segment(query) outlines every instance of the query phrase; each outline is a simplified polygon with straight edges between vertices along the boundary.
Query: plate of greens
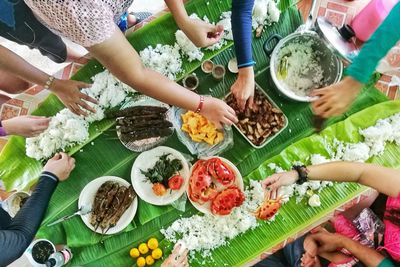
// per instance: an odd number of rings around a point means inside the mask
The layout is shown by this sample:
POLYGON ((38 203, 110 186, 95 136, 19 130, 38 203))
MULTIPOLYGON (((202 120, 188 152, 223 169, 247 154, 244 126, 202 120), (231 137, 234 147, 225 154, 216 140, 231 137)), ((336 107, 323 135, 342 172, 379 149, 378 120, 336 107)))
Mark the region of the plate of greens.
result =
POLYGON ((180 198, 185 191, 186 191, 190 174, 189 164, 182 154, 178 151, 169 147, 164 146, 160 146, 140 154, 136 159, 133 165, 131 173, 131 178, 132 184, 139 197, 150 204, 162 206, 170 204, 180 198))

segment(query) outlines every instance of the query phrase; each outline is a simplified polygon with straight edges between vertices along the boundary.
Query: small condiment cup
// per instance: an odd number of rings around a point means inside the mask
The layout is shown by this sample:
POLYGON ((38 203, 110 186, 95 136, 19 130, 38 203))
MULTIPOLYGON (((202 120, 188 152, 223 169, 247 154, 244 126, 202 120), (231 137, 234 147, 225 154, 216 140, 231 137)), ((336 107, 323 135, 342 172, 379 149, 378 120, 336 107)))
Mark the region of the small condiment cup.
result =
POLYGON ((187 76, 183 79, 183 86, 189 90, 193 91, 194 90, 199 86, 199 80, 195 73, 194 75, 193 73, 187 76))
POLYGON ((222 80, 224 77, 226 73, 225 67, 222 65, 215 65, 212 71, 212 76, 217 80, 222 80))
POLYGON ((214 65, 213 61, 209 60, 206 60, 202 62, 201 67, 202 71, 205 73, 211 73, 214 67, 214 65))
POLYGON ((237 59, 236 58, 232 58, 228 63, 228 69, 230 72, 235 74, 238 73, 237 59))
MULTIPOLYGON (((46 239, 36 239, 38 240, 34 240, 27 249, 24 254, 33 267, 44 267, 47 265, 38 262, 33 258, 32 251, 33 247, 38 243, 43 241, 49 243, 51 246, 53 250, 53 252, 52 253, 56 252, 56 249, 53 243, 50 241, 46 239)), ((50 255, 47 256, 50 256, 51 254, 50 255)))

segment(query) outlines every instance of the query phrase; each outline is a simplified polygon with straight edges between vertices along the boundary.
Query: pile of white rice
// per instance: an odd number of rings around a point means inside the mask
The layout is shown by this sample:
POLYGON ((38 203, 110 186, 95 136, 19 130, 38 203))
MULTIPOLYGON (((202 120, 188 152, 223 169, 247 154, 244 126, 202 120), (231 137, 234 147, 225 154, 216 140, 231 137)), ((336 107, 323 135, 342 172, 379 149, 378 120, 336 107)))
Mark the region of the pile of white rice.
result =
POLYGON ((281 49, 278 54, 278 67, 281 63, 287 71, 286 76, 282 81, 289 90, 300 96, 307 96, 312 89, 321 88, 324 84, 324 72, 320 64, 320 54, 312 48, 315 42, 311 39, 301 43, 295 41, 288 44, 281 49), (286 61, 286 63, 282 63, 286 61))
POLYGON ((95 113, 91 113, 86 117, 76 115, 66 108, 57 113, 50 121, 48 129, 36 137, 26 139, 26 155, 39 161, 45 159, 52 157, 57 151, 64 151, 68 148, 76 145, 85 143, 89 138, 89 123, 103 119, 105 110, 119 105, 125 98, 128 92, 134 92, 133 89, 119 81, 107 70, 93 76, 93 85, 89 88, 83 89, 82 92, 92 97, 98 101, 98 105, 87 103, 97 111, 95 113))
POLYGON ((140 52, 139 54, 143 63, 145 67, 149 68, 165 76, 171 80, 175 80, 178 74, 182 72, 182 60, 180 54, 180 48, 176 43, 174 46, 168 45, 163 45, 159 44, 155 47, 149 46, 140 52))
MULTIPOLYGON (((264 199, 264 191, 260 181, 250 180, 250 185, 246 188, 245 193, 246 198, 244 204, 240 207, 235 209, 230 215, 224 216, 196 215, 191 217, 178 219, 169 227, 161 230, 166 239, 174 243, 180 242, 190 250, 191 260, 195 257, 196 252, 200 253, 205 258, 211 256, 212 250, 228 244, 230 240, 243 233, 258 226, 258 223, 254 216, 254 212, 264 199)), ((390 117, 379 121, 373 126, 363 129, 359 131, 366 141, 357 143, 348 143, 335 139, 331 142, 325 139, 324 144, 329 156, 329 157, 318 154, 312 154, 307 161, 314 165, 334 161, 344 160, 362 162, 374 156, 372 148, 383 140, 383 150, 386 143, 395 141, 397 145, 400 145, 400 112, 390 117), (390 131, 387 123, 391 124, 392 130, 396 128, 396 131, 390 131)), ((299 185, 295 184, 281 187, 277 194, 283 198, 283 203, 286 203, 292 197, 296 197, 296 201, 299 202, 306 198, 307 202, 310 207, 317 207, 321 205, 321 200, 319 194, 323 188, 334 185, 329 181, 309 181, 299 185)), ((275 163, 271 163, 267 166, 275 173, 284 172, 285 170, 275 163)), ((294 162, 291 164, 303 164, 300 162, 294 162)), ((267 222, 273 222, 276 217, 267 222)))
POLYGON ((261 26, 268 26, 275 22, 278 22, 279 20, 280 15, 280 11, 277 6, 276 2, 273 0, 255 0, 253 11, 252 20, 252 25, 253 29, 256 29, 261 26))

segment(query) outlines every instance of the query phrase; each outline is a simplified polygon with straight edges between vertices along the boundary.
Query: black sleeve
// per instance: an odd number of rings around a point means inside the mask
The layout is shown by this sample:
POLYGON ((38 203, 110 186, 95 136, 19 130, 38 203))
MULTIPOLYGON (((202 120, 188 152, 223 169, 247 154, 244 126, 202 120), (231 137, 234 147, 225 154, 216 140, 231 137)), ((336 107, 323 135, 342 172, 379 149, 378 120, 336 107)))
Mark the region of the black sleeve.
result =
POLYGON ((16 260, 22 255, 33 239, 42 221, 44 215, 47 209, 48 203, 57 185, 58 181, 56 176, 48 172, 44 172, 39 179, 39 181, 34 191, 31 196, 12 220, 7 227, 0 230, 0 266, 6 266, 16 260))

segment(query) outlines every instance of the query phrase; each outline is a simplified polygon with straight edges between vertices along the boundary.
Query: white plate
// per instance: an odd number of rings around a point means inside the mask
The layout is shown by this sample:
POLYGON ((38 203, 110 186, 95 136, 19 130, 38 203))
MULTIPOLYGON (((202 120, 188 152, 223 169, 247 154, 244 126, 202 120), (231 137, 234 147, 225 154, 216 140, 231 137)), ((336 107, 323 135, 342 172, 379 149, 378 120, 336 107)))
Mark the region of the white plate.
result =
POLYGON ((180 198, 180 197, 186 190, 189 178, 189 166, 186 160, 182 154, 178 151, 169 147, 160 146, 151 150, 141 153, 136 159, 133 165, 131 173, 131 178, 132 184, 139 197, 145 201, 151 204, 161 206, 170 204, 180 198), (152 189, 152 184, 141 172, 141 170, 145 171, 153 167, 158 160, 160 156, 165 154, 170 154, 169 157, 171 159, 177 158, 182 162, 183 168, 180 172, 180 175, 184 178, 184 182, 179 190, 168 190, 164 196, 159 196, 155 195, 152 189))
MULTIPOLYGON (((130 150, 136 152, 142 152, 153 148, 167 141, 167 139, 174 133, 172 132, 170 136, 159 137, 154 137, 135 141, 131 142, 127 142, 123 141, 120 137, 120 131, 116 128, 118 138, 125 147, 130 150)), ((135 106, 153 106, 164 107, 168 109, 166 113, 166 119, 172 122, 172 110, 169 105, 149 97, 141 95, 141 96, 135 98, 127 103, 126 103, 120 108, 122 109, 135 106)), ((170 128, 173 129, 173 127, 170 128)))
MULTIPOLYGON (((81 192, 78 203, 78 208, 82 206, 93 205, 94 198, 97 191, 102 184, 108 181, 113 181, 125 186, 129 187, 130 183, 119 177, 113 176, 104 176, 96 179, 87 184, 81 192)), ((138 201, 136 196, 133 201, 131 205, 124 213, 119 220, 116 225, 108 230, 107 235, 111 235, 119 232, 125 229, 133 220, 137 210, 138 201)), ((102 232, 99 226, 96 230, 90 223, 91 212, 86 215, 81 215, 81 217, 86 226, 91 229, 91 230, 101 234, 102 232)))
MULTIPOLYGON (((240 188, 243 193, 244 191, 244 186, 242 177, 239 171, 233 163, 226 159, 221 157, 213 156, 215 157, 209 157, 201 158, 201 160, 207 160, 213 158, 218 158, 228 165, 235 174, 236 178, 234 183, 231 185, 235 185, 240 188)), ((209 215, 220 216, 218 215, 212 214, 211 209, 211 201, 205 202, 204 204, 200 204, 191 200, 191 199, 187 190, 187 192, 188 198, 194 207, 199 211, 205 214, 211 214, 209 215)), ((229 187, 220 185, 218 190, 221 191, 225 188, 229 187)), ((190 176, 191 176, 193 169, 196 164, 194 164, 190 170, 190 176)))

